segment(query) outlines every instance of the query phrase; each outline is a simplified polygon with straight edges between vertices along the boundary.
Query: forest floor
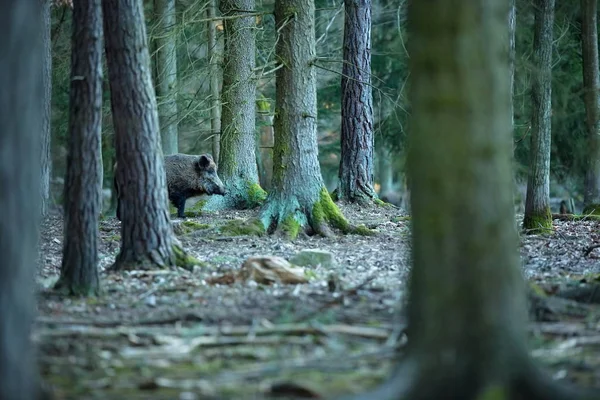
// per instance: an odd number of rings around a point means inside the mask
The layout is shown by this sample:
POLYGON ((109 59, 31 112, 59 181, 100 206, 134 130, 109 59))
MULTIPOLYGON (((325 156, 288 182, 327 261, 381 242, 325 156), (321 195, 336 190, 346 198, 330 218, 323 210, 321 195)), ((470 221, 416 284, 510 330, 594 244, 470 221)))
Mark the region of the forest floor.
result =
MULTIPOLYGON (((59 273, 62 248, 62 215, 55 210, 42 222, 42 264, 37 277, 40 289, 34 339, 38 345, 42 375, 57 399, 255 399, 327 398, 364 391, 385 380, 395 355, 400 353, 406 340, 401 309, 410 262, 409 219, 398 208, 340 206, 351 223, 363 223, 377 231, 375 236, 343 235, 330 238, 298 237, 294 242, 271 236, 225 234, 218 228, 256 215, 256 211, 205 212, 184 222, 173 217, 178 237, 188 251, 205 264, 190 271, 137 271, 110 274, 104 271, 114 260, 120 246, 120 222, 113 217, 104 218, 100 225, 100 260, 102 295, 89 299, 60 298, 50 290, 59 273), (268 285, 234 279, 246 259, 253 256, 278 256, 289 260, 302 249, 320 249, 332 253, 335 263, 305 267, 308 283, 296 284, 275 283, 268 285)), ((592 303, 600 298, 594 291, 579 301, 558 299, 535 311, 530 325, 531 351, 555 379, 600 387, 600 308, 592 303)), ((556 218, 552 235, 520 235, 524 276, 547 294, 559 293, 565 281, 580 285, 600 281, 600 249, 592 246, 600 242, 600 221, 563 221, 556 218)))

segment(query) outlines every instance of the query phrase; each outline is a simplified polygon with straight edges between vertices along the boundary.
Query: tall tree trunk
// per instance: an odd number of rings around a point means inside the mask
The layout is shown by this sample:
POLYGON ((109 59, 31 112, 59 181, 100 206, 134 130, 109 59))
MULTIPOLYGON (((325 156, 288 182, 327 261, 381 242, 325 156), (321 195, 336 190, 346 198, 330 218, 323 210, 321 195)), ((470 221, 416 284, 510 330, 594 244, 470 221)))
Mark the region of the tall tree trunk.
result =
POLYGON ((218 50, 217 29, 216 13, 216 0, 210 0, 207 9, 208 52, 207 53, 210 65, 210 81, 211 103, 211 121, 212 147, 213 158, 216 164, 219 165, 221 126, 221 116, 220 93, 219 85, 220 81, 220 53, 218 50))
POLYGON ((177 94, 177 62, 175 29, 176 23, 176 0, 154 0, 155 14, 158 20, 158 30, 156 40, 156 91, 162 148, 164 155, 174 154, 178 152, 178 119, 177 94))
POLYGON ((51 43, 51 0, 40 0, 42 7, 42 23, 41 36, 42 34, 43 57, 42 66, 43 70, 42 77, 44 90, 42 100, 43 114, 41 134, 41 200, 41 212, 43 216, 46 215, 50 200, 51 157, 50 149, 51 137, 51 103, 52 81, 52 66, 51 43))
POLYGON ((550 160, 551 148, 551 79, 554 9, 555 0, 534 0, 535 12, 532 87, 532 115, 531 120, 532 130, 530 150, 530 162, 523 227, 531 232, 537 232, 552 228, 552 221, 549 203, 550 160))
POLYGON ((332 200, 323 182, 318 159, 316 71, 312 63, 316 55, 315 44, 314 17, 315 7, 313 1, 297 0, 275 0, 275 24, 279 36, 276 46, 276 59, 280 60, 282 66, 276 72, 276 101, 274 122, 275 138, 273 157, 274 161, 272 187, 260 214, 260 219, 268 232, 280 231, 293 239, 299 232, 301 227, 306 227, 308 231, 323 234, 330 234, 328 223, 345 230, 349 228, 348 223, 332 200))
POLYGON ((266 191, 270 191, 271 187, 273 170, 273 153, 274 139, 273 116, 271 112, 269 101, 264 97, 257 101, 260 132, 259 147, 257 156, 257 160, 259 176, 259 181, 262 188, 266 191))
POLYGON ((406 399, 499 399, 524 400, 551 399, 553 393, 566 393, 549 379, 545 379, 529 357, 526 345, 526 312, 525 291, 517 249, 518 237, 513 221, 511 164, 512 142, 510 135, 508 54, 506 45, 508 4, 503 1, 474 0, 459 2, 435 2, 414 1, 409 3, 410 57, 411 82, 410 86, 411 124, 408 169, 411 187, 413 262, 409 283, 407 348, 392 377, 374 393, 360 395, 361 399, 395 400, 406 399))
POLYGON ((39 219, 41 208, 40 188, 41 166, 39 153, 41 148, 40 133, 43 127, 44 87, 43 79, 44 51, 42 35, 45 4, 39 1, 7 0, 0 3, 0 88, 0 181, 2 185, 0 192, 0 208, 3 214, 0 220, 0 252, 2 259, 0 268, 0 399, 12 400, 37 398, 38 377, 35 359, 35 348, 30 339, 35 310, 34 287, 34 267, 36 263, 39 219))
POLYGON ((105 45, 111 96, 111 103, 115 133, 117 167, 116 176, 120 199, 119 204, 121 224, 121 248, 112 269, 134 269, 172 266, 178 263, 177 256, 181 249, 176 242, 168 215, 166 180, 163 157, 161 150, 156 102, 150 74, 150 66, 146 30, 141 0, 103 0, 103 10, 105 45))
POLYGON ((372 95, 370 83, 371 65, 371 0, 345 0, 344 51, 344 61, 341 82, 342 95, 341 156, 339 171, 339 178, 338 199, 353 202, 365 202, 377 198, 373 185, 374 175, 373 157, 374 147, 372 95))
POLYGON ((599 61, 598 50, 597 13, 597 1, 587 0, 581 0, 582 24, 582 32, 581 37, 583 61, 583 81, 585 93, 584 98, 586 113, 586 128, 589 142, 588 147, 584 194, 584 213, 590 213, 600 214, 600 96, 599 61))
POLYGON ((103 35, 102 22, 101 0, 76 0, 73 4, 70 105, 68 150, 64 202, 64 244, 60 278, 56 283, 55 288, 68 294, 78 296, 97 295, 99 291, 98 260, 98 229, 99 217, 102 207, 102 155, 101 151, 102 93, 102 39, 103 35))
POLYGON ((219 173, 227 189, 227 195, 210 197, 204 208, 210 210, 229 208, 252 208, 262 203, 267 194, 259 186, 256 152, 255 116, 256 110, 256 84, 254 72, 255 64, 255 15, 245 16, 242 15, 255 12, 255 0, 220 0, 220 10, 224 18, 224 31, 225 39, 223 67, 222 113, 219 164, 219 173))

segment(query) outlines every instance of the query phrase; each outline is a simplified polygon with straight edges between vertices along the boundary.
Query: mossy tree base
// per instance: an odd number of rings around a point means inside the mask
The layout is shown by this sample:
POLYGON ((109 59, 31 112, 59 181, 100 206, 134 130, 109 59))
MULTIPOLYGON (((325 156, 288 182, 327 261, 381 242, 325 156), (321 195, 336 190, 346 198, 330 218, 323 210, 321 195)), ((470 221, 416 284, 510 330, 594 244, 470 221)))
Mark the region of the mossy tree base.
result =
MULTIPOLYGON (((458 365, 467 366, 461 362, 457 364, 457 368, 444 367, 442 362, 435 365, 425 365, 421 360, 434 355, 412 356, 402 362, 392 377, 386 382, 373 391, 344 397, 338 400, 390 400, 439 399, 446 398, 470 400, 589 400, 598 398, 598 393, 590 389, 581 389, 566 383, 560 383, 553 380, 528 358, 519 354, 515 354, 510 365, 509 373, 505 374, 475 364, 469 366, 471 371, 461 370, 458 365)), ((485 365, 489 362, 481 360, 485 365)))
POLYGON ((309 204, 304 203, 297 197, 282 197, 270 199, 261 212, 259 218, 268 234, 280 234, 294 240, 302 230, 309 235, 318 235, 329 237, 334 235, 332 228, 339 229, 343 234, 352 233, 364 235, 371 235, 376 233, 361 225, 357 227, 350 224, 333 201, 325 187, 323 187, 316 201, 309 204))
POLYGON ((60 277, 53 287, 53 290, 59 294, 64 296, 81 297, 89 297, 98 296, 100 293, 100 288, 98 283, 91 285, 87 285, 77 284, 69 281, 63 277, 60 277))
POLYGON ((202 210, 213 211, 228 209, 251 209, 259 206, 263 204, 267 196, 267 194, 258 183, 246 182, 239 181, 234 183, 228 182, 226 184, 228 192, 225 196, 213 196, 209 198, 203 206, 202 210))
POLYGON ((163 256, 157 252, 153 252, 145 257, 139 257, 126 259, 124 255, 120 253, 114 263, 109 267, 108 271, 114 272, 135 270, 174 269, 177 267, 190 271, 197 265, 202 265, 203 263, 191 255, 179 244, 172 244, 170 254, 163 256))
POLYGON ((552 220, 552 215, 549 207, 541 212, 537 213, 527 213, 526 211, 523 221, 523 229, 525 229, 526 233, 532 234, 539 233, 547 233, 552 232, 553 227, 552 220))

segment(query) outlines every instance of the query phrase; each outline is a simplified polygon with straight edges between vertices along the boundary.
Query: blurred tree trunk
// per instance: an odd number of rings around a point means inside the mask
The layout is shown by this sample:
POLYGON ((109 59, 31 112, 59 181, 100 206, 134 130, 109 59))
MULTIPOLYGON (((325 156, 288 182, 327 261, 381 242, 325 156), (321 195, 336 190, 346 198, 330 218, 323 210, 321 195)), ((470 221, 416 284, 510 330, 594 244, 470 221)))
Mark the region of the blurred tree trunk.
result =
POLYGON ((339 187, 337 193, 338 199, 346 201, 357 202, 371 201, 377 197, 373 185, 374 176, 373 156, 374 148, 372 94, 371 89, 371 0, 345 0, 344 51, 344 59, 341 82, 342 97, 341 124, 341 157, 339 171, 339 187))
POLYGON ((211 103, 211 121, 212 147, 213 158, 216 164, 219 165, 220 149, 221 124, 220 85, 220 52, 218 51, 217 28, 217 21, 215 21, 217 7, 216 0, 210 0, 207 9, 207 18, 208 46, 207 56, 210 64, 210 81, 211 103))
POLYGON ((0 181, 2 185, 0 192, 0 205, 3 215, 0 221, 0 319, 0 399, 6 400, 37 399, 38 378, 35 347, 30 338, 35 311, 34 280, 37 251, 38 231, 42 199, 39 195, 41 184, 41 160, 39 155, 42 147, 40 133, 44 127, 46 83, 44 79, 45 51, 43 32, 45 25, 46 2, 37 1, 7 0, 0 3, 0 88, 0 181))
POLYGON ((255 63, 255 32, 256 20, 254 15, 244 16, 255 11, 255 0, 220 0, 220 11, 224 18, 224 38, 222 106, 219 166, 219 173, 228 191, 225 196, 212 196, 203 208, 210 210, 229 208, 243 209, 256 207, 265 199, 266 193, 260 188, 256 158, 256 135, 255 131, 256 99, 256 82, 254 73, 255 63))
POLYGON ((597 1, 587 0, 581 0, 582 26, 581 41, 582 45, 583 65, 584 98, 586 114, 586 127, 589 140, 585 180, 584 195, 584 213, 591 213, 600 214, 600 114, 600 91, 597 21, 597 1))
POLYGON ((177 95, 177 63, 175 27, 176 23, 176 0, 154 0, 154 13, 157 19, 158 29, 156 39, 156 59, 155 63, 156 79, 155 83, 162 147, 163 155, 174 154, 178 152, 178 118, 177 95))
POLYGON ((43 51, 42 50, 43 58, 42 63, 43 73, 42 77, 44 90, 42 96, 43 117, 42 121, 41 138, 41 199, 41 210, 42 216, 46 216, 50 201, 51 158, 50 146, 51 142, 51 104, 52 82, 52 65, 51 42, 51 0, 40 0, 42 7, 42 27, 41 32, 43 51))
POLYGON ((329 223, 344 230, 349 228, 348 223, 332 200, 323 182, 318 157, 316 71, 312 63, 316 56, 315 43, 314 18, 315 9, 314 2, 302 0, 275 0, 275 23, 279 36, 276 46, 276 59, 281 61, 280 68, 276 70, 276 99, 274 123, 275 138, 273 155, 274 161, 272 187, 260 214, 261 221, 269 233, 279 231, 292 238, 297 236, 302 226, 312 233, 330 234, 329 223))
POLYGON ((115 133, 116 155, 117 162, 116 181, 119 188, 119 205, 121 222, 121 249, 111 269, 140 269, 152 267, 166 267, 175 265, 182 250, 174 236, 168 213, 166 181, 163 157, 161 150, 156 102, 149 69, 150 65, 145 22, 141 0, 102 0, 103 11, 105 46, 111 95, 111 103, 115 133))
POLYGON ((273 117, 269 101, 264 97, 257 101, 257 108, 260 130, 260 134, 259 147, 257 157, 257 162, 259 171, 259 181, 262 188, 267 192, 271 189, 273 170, 273 158, 274 136, 273 117))
POLYGON ((523 228, 533 232, 537 232, 553 228, 549 201, 550 162, 551 150, 551 80, 554 9, 555 0, 534 0, 535 20, 534 27, 533 64, 531 96, 532 102, 530 161, 523 228))
POLYGON ((508 53, 506 44, 508 3, 503 1, 474 0, 466 2, 409 2, 408 20, 410 33, 410 85, 411 123, 408 168, 411 186, 413 265, 409 282, 407 346, 402 360, 389 380, 373 393, 363 394, 358 398, 383 400, 416 399, 501 399, 522 400, 553 399, 572 394, 543 375, 528 355, 525 287, 520 269, 517 232, 513 222, 511 163, 512 143, 510 135, 508 53))
POLYGON ((102 93, 102 39, 103 35, 102 22, 101 0, 76 0, 73 5, 70 106, 67 166, 64 201, 64 244, 60 278, 54 288, 69 295, 82 296, 97 295, 99 291, 98 260, 98 231, 99 217, 102 207, 102 155, 101 151, 102 93))

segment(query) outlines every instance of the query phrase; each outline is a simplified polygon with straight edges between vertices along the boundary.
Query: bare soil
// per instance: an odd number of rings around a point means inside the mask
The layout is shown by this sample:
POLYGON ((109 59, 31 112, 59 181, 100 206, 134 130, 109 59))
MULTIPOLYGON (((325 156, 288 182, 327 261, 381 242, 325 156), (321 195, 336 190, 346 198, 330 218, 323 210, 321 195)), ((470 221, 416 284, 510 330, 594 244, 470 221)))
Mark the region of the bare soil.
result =
MULTIPOLYGON (((410 220, 397 208, 340 206, 351 223, 363 223, 378 232, 375 236, 341 235, 330 238, 302 236, 293 241, 271 236, 226 236, 213 229, 235 219, 242 220, 256 215, 256 211, 206 212, 183 223, 187 230, 177 235, 188 251, 205 264, 190 271, 134 271, 119 273, 105 273, 120 249, 120 222, 113 217, 104 218, 100 225, 100 263, 102 294, 94 299, 59 298, 50 288, 59 275, 62 246, 62 215, 55 210, 42 222, 42 264, 37 276, 40 290, 34 339, 39 346, 42 375, 57 399, 218 399, 327 398, 364 391, 384 380, 405 341, 401 308, 410 262, 410 220), (333 267, 311 267, 309 283, 299 285, 242 283, 215 284, 215 278, 236 272, 248 257, 260 255, 278 256, 289 259, 302 249, 320 249, 330 251, 337 261, 333 267)), ((547 367, 554 378, 600 387, 600 318, 596 305, 564 301, 531 320, 531 354, 547 367)), ((600 280, 600 248, 591 249, 600 239, 599 221, 554 221, 555 233, 544 235, 521 235, 521 250, 524 276, 547 293, 554 294, 565 281, 575 286, 600 280)), ((173 216, 173 224, 183 224, 173 216)))

